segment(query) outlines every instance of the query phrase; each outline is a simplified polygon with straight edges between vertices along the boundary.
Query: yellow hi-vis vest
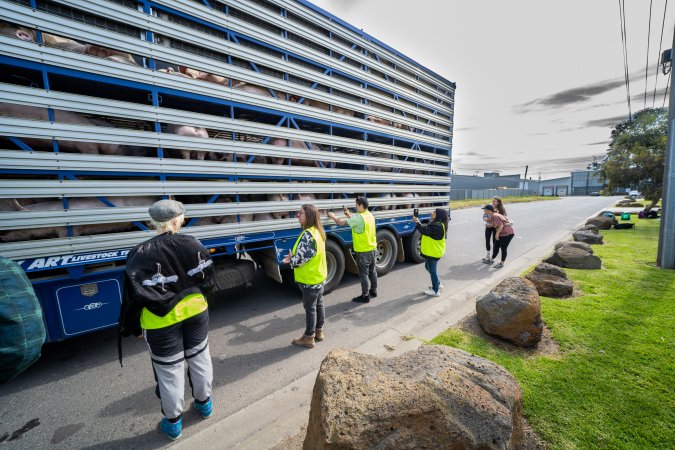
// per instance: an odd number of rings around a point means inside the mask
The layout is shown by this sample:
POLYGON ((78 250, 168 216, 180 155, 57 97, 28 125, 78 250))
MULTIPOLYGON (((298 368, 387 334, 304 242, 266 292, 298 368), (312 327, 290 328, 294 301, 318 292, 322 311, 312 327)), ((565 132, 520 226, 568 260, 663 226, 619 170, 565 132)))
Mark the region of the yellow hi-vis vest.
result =
POLYGON ((205 311, 208 307, 205 297, 199 293, 190 294, 177 303, 175 307, 168 313, 164 316, 158 316, 153 313, 144 307, 141 313, 140 321, 142 329, 157 329, 166 327, 185 320, 205 311))
POLYGON ((362 213, 358 213, 363 217, 365 227, 363 233, 355 233, 353 228, 352 230, 353 248, 354 252, 368 252, 373 250, 377 247, 376 232, 376 228, 374 216, 367 210, 362 213))
POLYGON ((443 239, 437 240, 425 235, 422 235, 421 240, 421 253, 425 256, 440 258, 444 255, 445 251, 445 227, 443 223, 441 223, 443 230, 443 239))
POLYGON ((316 255, 299 267, 294 268, 294 277, 296 282, 307 285, 316 285, 325 281, 327 277, 327 262, 326 257, 325 242, 318 230, 313 226, 302 232, 296 241, 292 251, 294 255, 303 233, 306 231, 310 232, 317 245, 317 251, 316 255))

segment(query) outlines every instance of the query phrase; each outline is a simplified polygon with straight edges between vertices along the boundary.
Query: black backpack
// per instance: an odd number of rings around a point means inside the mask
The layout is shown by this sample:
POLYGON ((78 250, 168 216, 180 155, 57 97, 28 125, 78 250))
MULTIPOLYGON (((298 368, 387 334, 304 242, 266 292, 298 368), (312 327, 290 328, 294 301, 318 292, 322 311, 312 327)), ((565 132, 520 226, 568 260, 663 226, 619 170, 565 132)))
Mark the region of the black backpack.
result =
POLYGON ((631 229, 635 227, 635 224, 633 223, 618 223, 614 224, 614 226, 615 229, 631 229))

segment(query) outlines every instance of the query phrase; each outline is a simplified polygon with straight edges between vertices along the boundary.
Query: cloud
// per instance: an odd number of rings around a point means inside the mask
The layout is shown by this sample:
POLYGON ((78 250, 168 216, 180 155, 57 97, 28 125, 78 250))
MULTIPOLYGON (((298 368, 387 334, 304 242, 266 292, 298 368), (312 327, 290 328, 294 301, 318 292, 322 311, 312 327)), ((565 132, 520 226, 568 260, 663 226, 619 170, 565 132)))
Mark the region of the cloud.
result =
POLYGON ((593 127, 612 128, 618 123, 628 119, 626 114, 621 116, 611 117, 608 118, 591 120, 584 123, 584 127, 593 127))
POLYGON ((561 91, 552 95, 534 100, 515 107, 515 111, 522 114, 532 111, 537 108, 560 107, 585 102, 596 96, 609 91, 615 89, 624 85, 624 79, 617 79, 613 80, 609 80, 589 85, 561 91))

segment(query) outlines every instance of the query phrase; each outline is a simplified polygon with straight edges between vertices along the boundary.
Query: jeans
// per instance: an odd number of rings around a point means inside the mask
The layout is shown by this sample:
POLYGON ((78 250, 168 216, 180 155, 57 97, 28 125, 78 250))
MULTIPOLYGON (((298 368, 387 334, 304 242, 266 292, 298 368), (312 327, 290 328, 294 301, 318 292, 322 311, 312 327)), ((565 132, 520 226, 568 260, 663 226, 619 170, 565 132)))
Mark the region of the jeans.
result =
POLYGON ((513 234, 510 235, 502 236, 496 241, 492 256, 492 259, 495 259, 501 249, 501 261, 504 262, 507 256, 507 248, 514 236, 513 234))
POLYGON ((375 250, 368 252, 355 252, 354 254, 358 269, 361 284, 362 296, 367 296, 371 292, 377 292, 377 275, 375 265, 375 250))
POLYGON ((433 291, 438 293, 439 289, 440 283, 437 271, 438 260, 433 259, 425 256, 425 268, 429 273, 431 277, 432 287, 433 291))
POLYGON ((306 329, 305 333, 308 337, 314 335, 316 328, 323 328, 325 319, 325 311, 323 299, 324 288, 323 286, 318 289, 315 288, 301 287, 303 304, 306 314, 306 329))

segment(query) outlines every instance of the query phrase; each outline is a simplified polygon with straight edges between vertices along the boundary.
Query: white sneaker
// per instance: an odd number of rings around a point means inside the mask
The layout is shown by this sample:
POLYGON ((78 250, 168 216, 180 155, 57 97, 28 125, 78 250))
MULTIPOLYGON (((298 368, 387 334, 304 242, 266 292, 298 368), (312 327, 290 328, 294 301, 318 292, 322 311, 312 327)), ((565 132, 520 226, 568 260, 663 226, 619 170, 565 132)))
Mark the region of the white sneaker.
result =
POLYGON ((495 264, 494 263, 493 268, 502 268, 504 266, 504 262, 499 262, 495 264))
POLYGON ((424 291, 424 294, 430 296, 438 297, 440 296, 440 292, 437 292, 430 288, 424 291))
MULTIPOLYGON (((443 289, 444 287, 442 283, 439 283, 439 291, 443 289)), ((431 286, 429 286, 428 289, 433 289, 433 287, 431 286)))
POLYGON ((494 261, 494 259, 490 258, 483 258, 482 261, 483 263, 488 264, 492 264, 494 261))

